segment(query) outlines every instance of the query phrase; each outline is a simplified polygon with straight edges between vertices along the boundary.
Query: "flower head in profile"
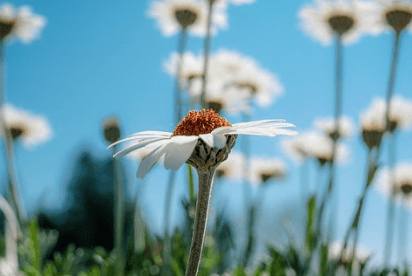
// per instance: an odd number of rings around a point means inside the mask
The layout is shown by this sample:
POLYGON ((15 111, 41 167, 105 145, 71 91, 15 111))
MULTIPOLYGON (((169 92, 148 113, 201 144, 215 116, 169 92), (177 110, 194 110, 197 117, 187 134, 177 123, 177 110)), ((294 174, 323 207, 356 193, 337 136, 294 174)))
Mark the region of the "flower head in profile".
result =
MULTIPOLYGON (((12 139, 16 141, 21 140, 25 145, 29 147, 49 140, 52 136, 52 131, 50 126, 48 122, 43 116, 33 115, 23 110, 15 108, 11 105, 6 104, 3 108, 3 114, 5 125, 10 132, 12 139)), ((2 135, 3 130, 0 130, 0 134, 2 135)))
MULTIPOLYGON (((150 17, 157 19, 159 27, 164 35, 169 36, 176 34, 180 29, 187 29, 192 34, 198 36, 203 36, 206 34, 207 24, 207 16, 208 8, 205 1, 187 0, 164 0, 162 1, 154 1, 152 2, 148 13, 150 17)), ((225 28, 227 25, 227 21, 226 10, 223 8, 219 8, 214 10, 212 17, 212 33, 216 33, 219 28, 225 28)))
POLYGON ((335 128, 336 126, 335 119, 330 117, 331 118, 322 118, 316 119, 314 123, 315 123, 316 128, 323 131, 324 133, 333 139, 336 137, 337 138, 342 138, 349 137, 353 134, 354 124, 352 120, 348 117, 344 116, 339 119, 339 128, 338 135, 335 134, 335 128))
POLYGON ((412 32, 412 2, 403 0, 379 0, 374 2, 374 11, 371 18, 373 28, 369 29, 372 34, 378 34, 384 31, 392 30, 398 33, 406 29, 412 32))
POLYGON ((0 7, 0 41, 11 40, 15 37, 25 43, 28 43, 39 36, 41 31, 46 24, 46 20, 43 16, 37 15, 32 13, 31 7, 27 6, 22 6, 17 9, 10 3, 3 3, 0 7))
MULTIPOLYGON (((338 266, 345 268, 344 271, 348 268, 351 263, 352 251, 352 247, 347 247, 343 253, 342 259, 340 259, 341 252, 343 245, 343 243, 339 241, 335 241, 330 244, 328 251, 329 258, 335 260, 339 260, 338 266)), ((359 271, 360 265, 364 264, 371 256, 371 252, 363 247, 358 245, 355 250, 356 250, 356 258, 352 264, 354 267, 354 271, 359 271)), ((338 270, 337 275, 342 275, 339 269, 338 270)), ((344 276, 347 273, 343 273, 344 276)))
POLYGON ((110 117, 103 122, 103 134, 106 141, 110 143, 114 143, 115 142, 119 139, 121 134, 118 120, 114 117, 110 117))
POLYGON ((192 165, 199 171, 204 172, 214 170, 222 162, 227 159, 229 153, 235 143, 237 136, 241 134, 252 135, 274 136, 281 135, 293 135, 297 132, 286 128, 294 126, 281 120, 265 120, 250 122, 231 124, 224 118, 221 117, 212 110, 203 110, 198 112, 194 111, 190 111, 186 117, 177 125, 173 132, 149 131, 140 132, 119 141, 109 146, 110 147, 123 142, 134 141, 134 143, 116 153, 113 157, 119 157, 131 152, 149 146, 152 150, 142 161, 139 166, 137 173, 138 178, 143 178, 156 162, 163 161, 165 168, 176 170, 185 162, 192 165))
MULTIPOLYGON (((382 98, 375 98, 368 109, 362 113, 360 118, 361 122, 362 134, 363 139, 368 148, 379 147, 384 133, 386 129, 386 101, 382 98)), ((399 129, 406 130, 410 128, 412 120, 412 102, 400 96, 395 96, 390 100, 389 121, 388 131, 393 132, 399 129)))
POLYGON ((392 189, 394 189, 395 199, 409 208, 412 208, 412 163, 405 163, 398 163, 392 171, 386 168, 382 170, 378 179, 378 190, 385 196, 390 196, 392 193, 392 189))
POLYGON ((369 25, 369 16, 371 8, 371 3, 361 2, 356 0, 352 1, 339 0, 335 1, 323 0, 316 0, 316 6, 308 5, 301 9, 299 16, 301 20, 301 26, 304 31, 325 45, 330 44, 334 36, 337 36, 341 38, 343 42, 349 44, 357 41, 361 35, 369 25))
POLYGON ((216 177, 218 178, 222 178, 222 177, 233 180, 241 180, 242 178, 242 165, 244 161, 244 157, 243 154, 239 153, 240 152, 233 151, 225 161, 224 161, 217 167, 216 172, 216 177))

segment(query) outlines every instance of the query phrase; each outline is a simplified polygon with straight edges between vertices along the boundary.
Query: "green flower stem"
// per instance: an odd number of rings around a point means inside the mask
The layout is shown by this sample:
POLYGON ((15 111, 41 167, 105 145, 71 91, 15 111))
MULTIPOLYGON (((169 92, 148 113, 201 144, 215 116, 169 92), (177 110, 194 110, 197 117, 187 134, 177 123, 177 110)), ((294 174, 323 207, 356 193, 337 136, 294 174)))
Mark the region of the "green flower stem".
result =
POLYGON ((190 250, 186 276, 196 276, 198 272, 199 267, 204 244, 204 240, 205 236, 209 204, 213 182, 213 177, 215 170, 204 172, 198 171, 198 195, 196 205, 196 212, 192 242, 190 250))
POLYGON ((8 179, 9 191, 11 199, 11 203, 15 210, 17 218, 20 224, 26 224, 27 216, 22 203, 18 190, 18 185, 15 161, 14 149, 13 144, 13 140, 10 131, 7 127, 4 120, 5 116, 4 111, 4 107, 6 99, 4 76, 5 76, 5 53, 6 47, 3 41, 0 39, 0 122, 0 126, 4 135, 2 135, 4 140, 8 179))
MULTIPOLYGON (((393 96, 396 76, 399 53, 400 44, 401 32, 395 32, 391 66, 387 92, 386 103, 386 131, 389 131, 390 119, 389 117, 390 113, 390 103, 393 96)), ((392 250, 393 237, 394 211, 394 188, 392 191, 389 201, 387 213, 386 237, 385 242, 384 261, 385 267, 390 263, 392 250)), ((395 164, 395 159, 396 155, 395 148, 395 138, 393 133, 389 138, 388 142, 389 146, 388 157, 389 181, 392 182, 393 178, 392 172, 395 164)))
POLYGON ((318 226, 317 231, 320 233, 321 222, 326 205, 334 187, 335 169, 335 164, 337 144, 338 140, 339 126, 339 120, 341 116, 342 112, 342 77, 343 73, 342 56, 342 43, 341 36, 337 36, 336 41, 336 63, 335 90, 335 117, 334 115, 335 122, 335 126, 333 142, 332 147, 332 154, 330 164, 330 173, 327 190, 324 197, 321 202, 318 215, 318 220, 317 224, 318 226))
POLYGON ((209 7, 207 21, 207 31, 204 44, 204 64, 202 80, 203 78, 202 87, 200 98, 200 104, 202 108, 207 108, 206 103, 206 94, 207 78, 209 61, 211 40, 211 27, 212 21, 213 5, 215 0, 209 0, 209 7))
POLYGON ((410 213, 406 208, 408 207, 403 206, 402 205, 401 209, 401 213, 399 216, 399 228, 398 249, 398 267, 401 268, 401 267, 406 265, 408 260, 408 253, 407 255, 408 249, 408 228, 410 213))
MULTIPOLYGON (((114 199, 115 217, 114 221, 115 225, 115 240, 114 240, 116 256, 117 260, 116 265, 116 271, 117 275, 123 275, 123 268, 124 270, 123 261, 123 247, 122 249, 123 241, 123 196, 124 198, 123 191, 123 183, 121 177, 120 163, 118 159, 114 158, 113 160, 114 172, 114 199)), ((117 146, 113 146, 113 155, 118 151, 117 146)))

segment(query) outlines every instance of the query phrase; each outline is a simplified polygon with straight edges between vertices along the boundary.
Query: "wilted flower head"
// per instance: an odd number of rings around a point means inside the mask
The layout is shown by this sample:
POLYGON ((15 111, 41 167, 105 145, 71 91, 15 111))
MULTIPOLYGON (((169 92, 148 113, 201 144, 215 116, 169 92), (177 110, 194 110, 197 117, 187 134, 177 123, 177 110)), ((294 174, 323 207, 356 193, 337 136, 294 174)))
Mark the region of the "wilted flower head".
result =
POLYGON ((42 16, 33 14, 30 6, 21 6, 18 10, 12 4, 8 3, 3 3, 0 7, 0 41, 10 40, 14 38, 20 39, 22 42, 27 43, 38 37, 41 31, 46 23, 46 19, 42 16))
POLYGON ((105 138, 107 142, 112 143, 116 142, 120 137, 121 134, 118 120, 114 117, 113 117, 106 119, 103 124, 103 133, 105 138))
MULTIPOLYGON (((206 34, 207 24, 207 17, 208 7, 205 1, 187 0, 164 0, 162 1, 156 1, 152 2, 149 11, 149 16, 158 20, 159 27, 164 35, 169 36, 176 34, 181 29, 187 29, 192 35, 203 36, 206 34)), ((223 8, 216 8, 212 16, 212 33, 216 33, 219 28, 225 28, 227 25, 226 10, 223 8)))
POLYGON ((382 193, 383 195, 387 196, 391 195, 393 189, 394 189, 395 199, 402 203, 409 208, 412 208, 412 163, 400 163, 391 171, 387 168, 383 169, 380 173, 378 188, 382 193))
POLYGON ((271 180, 283 180, 286 176, 286 166, 283 160, 270 158, 255 157, 250 160, 250 178, 251 183, 264 184, 271 180))
MULTIPOLYGON (((48 122, 43 116, 33 115, 25 111, 16 108, 11 105, 7 104, 3 106, 3 113, 4 121, 6 126, 9 130, 11 134, 13 140, 20 140, 27 146, 33 146, 39 143, 47 141, 52 138, 52 131, 48 122)), ((2 135, 3 130, 0 130, 0 134, 2 135)))
POLYGON ((378 34, 383 31, 392 30, 398 33, 407 28, 410 31, 412 31, 412 26, 411 22, 412 18, 412 2, 403 0, 380 0, 374 2, 374 9, 371 19, 372 26, 369 31, 374 34, 378 34))
POLYGON ((370 25, 369 18, 370 9, 371 4, 354 0, 355 1, 336 0, 338 1, 317 0, 315 6, 308 5, 301 9, 299 13, 299 16, 301 20, 301 26, 304 31, 325 45, 329 45, 335 35, 341 38, 344 43, 352 43, 357 41, 366 28, 370 25))
POLYGON ((336 128, 335 119, 333 118, 324 118, 316 119, 315 121, 315 125, 318 129, 322 130, 325 134, 334 139, 334 137, 340 138, 341 137, 349 137, 353 134, 354 124, 352 120, 348 117, 344 116, 339 119, 339 134, 337 137, 335 134, 335 126, 336 128))

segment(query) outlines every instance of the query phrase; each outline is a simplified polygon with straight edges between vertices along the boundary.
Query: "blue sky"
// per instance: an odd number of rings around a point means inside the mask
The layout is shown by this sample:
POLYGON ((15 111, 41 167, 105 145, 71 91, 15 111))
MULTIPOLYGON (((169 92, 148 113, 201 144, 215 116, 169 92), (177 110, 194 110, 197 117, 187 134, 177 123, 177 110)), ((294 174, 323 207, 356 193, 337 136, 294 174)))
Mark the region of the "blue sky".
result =
MULTIPOLYGON (((162 64, 177 47, 177 36, 163 37, 154 20, 146 16, 150 0, 98 1, 12 1, 16 6, 31 4, 35 13, 45 16, 48 22, 40 38, 28 45, 16 42, 7 47, 7 100, 15 106, 47 117, 55 134, 51 141, 28 150, 18 144, 16 152, 21 192, 30 214, 40 200, 44 205, 55 206, 64 199, 65 171, 70 165, 75 152, 88 147, 101 157, 110 155, 102 138, 101 129, 103 119, 115 114, 121 122, 123 136, 144 130, 162 130, 171 131, 173 127, 173 79, 164 72, 162 64)), ((257 0, 253 5, 229 6, 228 13, 229 28, 213 37, 212 52, 222 48, 235 51, 254 58, 263 68, 277 74, 286 91, 268 108, 254 107, 251 119, 282 118, 296 125, 299 132, 313 128, 313 119, 333 115, 334 67, 334 46, 325 47, 308 36, 299 27, 298 11, 309 1, 271 1, 257 0)), ((368 107, 374 96, 385 97, 393 37, 389 33, 375 37, 365 36, 358 43, 344 48, 344 90, 343 113, 351 117, 357 124, 360 112, 368 107)), ((289 178, 283 183, 270 186, 266 189, 260 228, 269 231, 271 216, 291 204, 299 204, 299 166, 283 153, 279 139, 252 137, 252 155, 281 157, 289 166, 289 178)), ((364 181, 366 151, 357 133, 345 143, 350 147, 351 156, 348 163, 338 168, 338 237, 342 237, 351 217, 364 181)), ((373 188, 367 198, 360 238, 361 244, 375 252, 378 260, 383 250, 387 201, 373 188)), ((167 176, 166 170, 159 166, 145 180, 144 208, 152 228, 160 233, 167 176)), ((394 92, 412 100, 412 69, 411 32, 402 37, 398 76, 394 92)), ((235 220, 241 217, 242 186, 237 183, 227 183, 215 198, 228 201, 235 220)), ((412 145, 412 132, 403 132, 398 135, 398 161, 411 161, 412 145)), ((174 197, 173 213, 178 215, 180 199, 185 192, 185 183, 181 174, 174 197)), ((203 52, 203 39, 189 36, 188 49, 196 53, 203 52)), ((128 164, 131 183, 138 183, 134 178, 136 164, 128 164)), ((240 116, 226 116, 231 123, 240 122, 240 116)), ((3 157, 0 172, 5 175, 3 157)), ((386 156, 385 147, 382 156, 386 156)))

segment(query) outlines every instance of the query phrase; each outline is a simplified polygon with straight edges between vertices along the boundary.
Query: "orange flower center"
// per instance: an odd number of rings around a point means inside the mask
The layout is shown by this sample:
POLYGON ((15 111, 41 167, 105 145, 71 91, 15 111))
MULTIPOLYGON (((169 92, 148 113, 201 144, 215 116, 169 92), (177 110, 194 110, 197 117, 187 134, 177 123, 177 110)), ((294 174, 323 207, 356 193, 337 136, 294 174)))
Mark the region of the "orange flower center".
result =
POLYGON ((204 109, 198 112, 194 111, 190 111, 176 127, 174 130, 173 135, 182 135, 187 136, 204 134, 211 133, 214 129, 225 126, 232 126, 226 119, 219 116, 215 111, 211 109, 207 110, 204 109))

